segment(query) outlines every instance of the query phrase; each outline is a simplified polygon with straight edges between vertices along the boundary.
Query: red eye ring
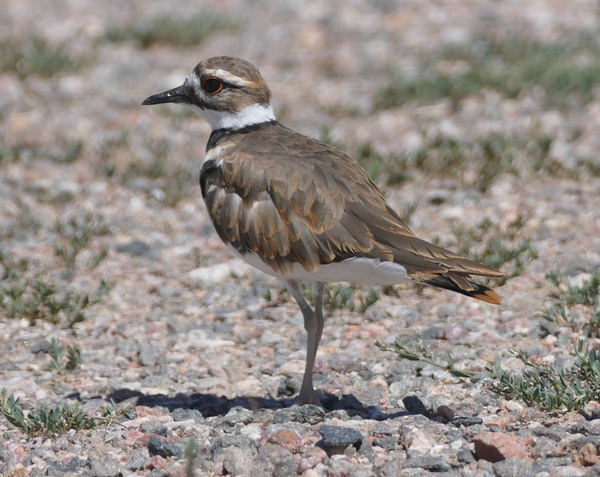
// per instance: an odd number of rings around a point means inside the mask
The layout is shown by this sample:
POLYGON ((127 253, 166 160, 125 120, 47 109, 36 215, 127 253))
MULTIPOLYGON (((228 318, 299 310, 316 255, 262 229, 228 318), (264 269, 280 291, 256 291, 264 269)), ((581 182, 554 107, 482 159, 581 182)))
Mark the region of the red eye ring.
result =
POLYGON ((205 78, 202 82, 202 87, 207 93, 212 94, 216 94, 220 92, 223 88, 223 81, 216 77, 213 76, 205 78))

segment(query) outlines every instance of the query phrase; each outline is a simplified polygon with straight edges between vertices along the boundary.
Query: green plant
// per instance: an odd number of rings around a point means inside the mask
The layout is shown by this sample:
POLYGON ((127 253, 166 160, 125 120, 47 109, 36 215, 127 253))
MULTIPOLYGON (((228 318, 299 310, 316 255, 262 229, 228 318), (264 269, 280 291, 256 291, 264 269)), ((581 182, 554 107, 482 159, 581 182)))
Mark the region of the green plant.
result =
POLYGON ((576 332, 581 332, 588 338, 600 336, 600 270, 595 271, 589 278, 582 280, 580 284, 573 284, 558 270, 553 270, 546 273, 546 279, 551 288, 551 296, 559 302, 543 310, 542 317, 548 321, 556 323, 562 326, 567 326, 576 332))
POLYGON ((448 98, 455 103, 484 89, 492 89, 509 98, 515 98, 524 92, 529 93, 536 88, 543 93, 543 100, 548 107, 566 107, 575 101, 587 103, 593 99, 594 88, 598 85, 600 76, 600 47, 596 35, 581 35, 546 44, 523 36, 502 39, 482 37, 466 43, 449 46, 433 54, 422 62, 415 75, 400 74, 383 87, 374 100, 375 109, 398 107, 409 101, 429 103, 448 98))
MULTIPOLYGON (((468 226, 458 221, 452 222, 453 243, 441 245, 453 249, 458 253, 474 261, 484 263, 496 269, 504 268, 506 275, 505 279, 493 279, 500 286, 505 284, 507 280, 522 275, 527 265, 538 257, 538 253, 528 237, 523 238, 522 233, 524 218, 520 216, 508 224, 504 230, 500 230, 499 224, 485 217, 473 226, 468 226)), ((440 243, 439 237, 434 237, 433 242, 440 243)))
POLYGON ((595 306, 599 305, 600 291, 600 270, 597 270, 587 279, 582 280, 581 284, 571 284, 568 279, 558 270, 554 270, 546 273, 546 279, 553 288, 551 296, 566 302, 567 305, 578 304, 595 306))
POLYGON ((195 184, 193 178, 195 167, 190 164, 177 164, 170 161, 165 161, 165 157, 169 156, 170 146, 168 142, 163 140, 145 140, 141 156, 129 162, 128 167, 122 173, 114 175, 125 185, 143 191, 152 198, 170 207, 174 207, 182 200, 191 195, 195 184))
POLYGON ((75 346, 68 345, 64 346, 60 341, 53 337, 50 342, 50 347, 48 352, 52 361, 47 365, 46 369, 60 372, 73 370, 79 367, 81 363, 81 350, 75 346))
POLYGON ((82 154, 84 149, 84 145, 83 141, 79 140, 74 140, 69 142, 68 142, 63 153, 59 154, 50 154, 49 158, 55 162, 65 164, 70 164, 76 161, 82 154))
POLYGON ((505 230, 501 231, 498 224, 488 218, 483 219, 470 228, 456 220, 452 225, 452 231, 458 244, 458 253, 467 257, 474 261, 484 263, 494 268, 499 269, 508 263, 511 267, 505 267, 506 277, 500 280, 493 279, 500 286, 510 279, 521 275, 524 271, 526 266, 538 257, 538 252, 532 244, 530 239, 520 237, 524 222, 523 216, 519 216, 507 226, 505 230), (485 244, 482 250, 477 244, 485 244))
POLYGON ((131 406, 124 408, 120 408, 111 400, 108 406, 104 408, 100 416, 94 417, 90 416, 81 409, 78 402, 74 405, 66 404, 60 404, 53 407, 42 406, 37 409, 27 413, 23 411, 18 398, 13 395, 7 396, 7 392, 4 388, 0 393, 0 410, 6 419, 13 425, 29 436, 56 436, 72 430, 91 429, 103 425, 108 426, 118 417, 123 415, 128 416, 131 411, 131 406))
POLYGON ((393 346, 387 346, 380 342, 376 342, 377 346, 384 351, 390 351, 396 353, 399 358, 414 361, 426 363, 447 371, 453 376, 463 378, 469 378, 475 374, 469 371, 461 370, 455 367, 454 360, 447 350, 445 354, 445 363, 438 357, 430 352, 421 340, 411 341, 410 344, 404 344, 400 339, 396 339, 393 346))
MULTIPOLYGON (((358 290, 355 286, 342 283, 326 283, 324 287, 323 305, 326 311, 332 312, 337 309, 346 309, 352 312, 363 313, 380 299, 380 293, 376 288, 370 287, 366 290, 358 290)), ((312 301, 314 298, 314 291, 311 286, 306 289, 306 294, 312 301)))
POLYGON ((12 71, 24 77, 30 75, 35 75, 45 77, 50 77, 58 73, 68 71, 72 71, 80 67, 82 63, 67 53, 64 46, 60 45, 51 45, 46 41, 38 37, 28 37, 20 40, 11 39, 5 40, 0 42, 0 71, 12 71))
POLYGON ((21 157, 21 148, 16 146, 6 146, 2 145, 0 148, 0 166, 2 165, 14 163, 19 161, 21 157))
MULTIPOLYGON (((75 269, 77 256, 88 244, 92 237, 106 235, 109 233, 109 229, 101 217, 90 213, 86 213, 81 216, 73 216, 68 219, 57 221, 54 227, 54 231, 59 235, 54 245, 54 254, 63 260, 66 266, 70 269, 75 269)), ((107 256, 108 251, 104 246, 91 260, 89 264, 91 269, 96 266, 107 256)))
POLYGON ((186 47, 199 45, 206 37, 214 32, 232 30, 238 27, 231 19, 222 15, 205 12, 201 14, 183 17, 162 16, 147 20, 141 20, 134 24, 108 30, 105 37, 111 42, 134 41, 143 48, 147 48, 155 44, 162 44, 186 47))
MULTIPOLYGON (((323 302, 323 308, 329 312, 339 309, 346 309, 352 312, 363 313, 372 306, 379 300, 381 294, 376 288, 370 287, 366 290, 359 289, 355 286, 342 283, 326 283, 324 287, 323 302)), ((284 301, 288 291, 283 287, 278 287, 276 294, 268 287, 263 294, 264 300, 280 303, 284 301)), ((315 297, 315 293, 314 288, 310 285, 304 284, 303 291, 307 300, 313 301, 315 297)))
POLYGON ((576 361, 573 368, 567 370, 545 364, 541 365, 529 360, 523 351, 513 352, 527 367, 520 373, 509 373, 502 369, 499 358, 495 362, 489 369, 496 379, 492 386, 493 391, 508 398, 521 398, 528 406, 534 406, 546 411, 561 412, 580 411, 590 400, 600 400, 600 352, 588 346, 584 348, 584 340, 579 340, 575 348, 576 361))
POLYGON ((196 466, 196 462, 198 455, 198 445, 195 439, 189 439, 185 447, 184 453, 186 460, 186 464, 185 473, 186 477, 193 477, 196 475, 195 470, 196 466))
POLYGON ((110 290, 111 285, 104 280, 100 281, 95 291, 91 294, 84 293, 80 294, 68 290, 60 293, 55 283, 48 281, 41 276, 30 279, 24 277, 22 273, 13 271, 11 276, 7 279, 4 284, 0 284, 0 305, 10 317, 26 318, 32 323, 38 320, 43 320, 57 324, 63 322, 68 328, 85 320, 85 309, 98 303, 110 290))

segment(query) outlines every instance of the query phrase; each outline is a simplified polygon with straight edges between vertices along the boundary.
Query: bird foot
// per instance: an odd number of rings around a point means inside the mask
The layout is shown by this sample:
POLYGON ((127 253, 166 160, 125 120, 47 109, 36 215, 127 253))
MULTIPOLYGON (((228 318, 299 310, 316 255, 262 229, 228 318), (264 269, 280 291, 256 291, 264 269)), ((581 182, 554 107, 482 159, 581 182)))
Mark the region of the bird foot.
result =
POLYGON ((299 395, 294 399, 294 404, 301 406, 307 404, 315 405, 325 409, 320 400, 316 392, 312 389, 306 392, 301 391, 299 395))

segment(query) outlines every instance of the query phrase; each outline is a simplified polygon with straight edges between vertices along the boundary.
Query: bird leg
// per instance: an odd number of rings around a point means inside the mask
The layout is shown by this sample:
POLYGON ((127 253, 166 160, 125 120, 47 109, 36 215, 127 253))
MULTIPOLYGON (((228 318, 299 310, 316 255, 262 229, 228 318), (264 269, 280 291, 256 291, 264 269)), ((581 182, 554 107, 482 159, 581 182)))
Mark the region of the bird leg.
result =
POLYGON ((315 307, 314 311, 307 303, 302 294, 301 283, 295 280, 286 280, 285 283, 287 289, 296 301, 303 315, 304 321, 304 327, 307 333, 307 353, 305 370, 301 388, 295 403, 300 405, 307 404, 312 404, 323 407, 313 387, 313 370, 317 351, 322 334, 324 325, 323 310, 323 300, 324 282, 315 282, 315 307))

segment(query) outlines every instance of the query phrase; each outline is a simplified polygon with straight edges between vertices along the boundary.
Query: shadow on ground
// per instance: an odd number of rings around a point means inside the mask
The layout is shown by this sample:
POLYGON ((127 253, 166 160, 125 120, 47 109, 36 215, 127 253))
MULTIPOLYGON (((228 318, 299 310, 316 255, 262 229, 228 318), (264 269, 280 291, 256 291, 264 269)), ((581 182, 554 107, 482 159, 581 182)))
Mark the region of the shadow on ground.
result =
MULTIPOLYGON (((111 393, 105 398, 118 404, 126 401, 133 406, 163 407, 179 414, 191 413, 196 415, 201 414, 203 418, 228 415, 233 408, 241 408, 255 412, 263 410, 280 410, 291 409, 294 404, 293 397, 285 397, 278 399, 269 397, 239 396, 232 399, 212 394, 196 393, 171 396, 160 394, 146 394, 125 388, 120 388, 111 393)), ((341 398, 331 394, 324 394, 321 399, 325 410, 320 409, 316 406, 295 406, 296 412, 307 414, 306 418, 311 421, 309 414, 321 415, 321 419, 325 414, 336 411, 344 411, 348 416, 365 419, 372 419, 381 421, 406 416, 419 414, 437 422, 450 422, 435 412, 429 411, 417 396, 408 396, 404 398, 405 409, 391 409, 388 414, 376 406, 366 406, 351 394, 344 394, 341 398)), ((452 419, 457 425, 461 425, 461 420, 471 420, 480 418, 459 418, 452 419)))

